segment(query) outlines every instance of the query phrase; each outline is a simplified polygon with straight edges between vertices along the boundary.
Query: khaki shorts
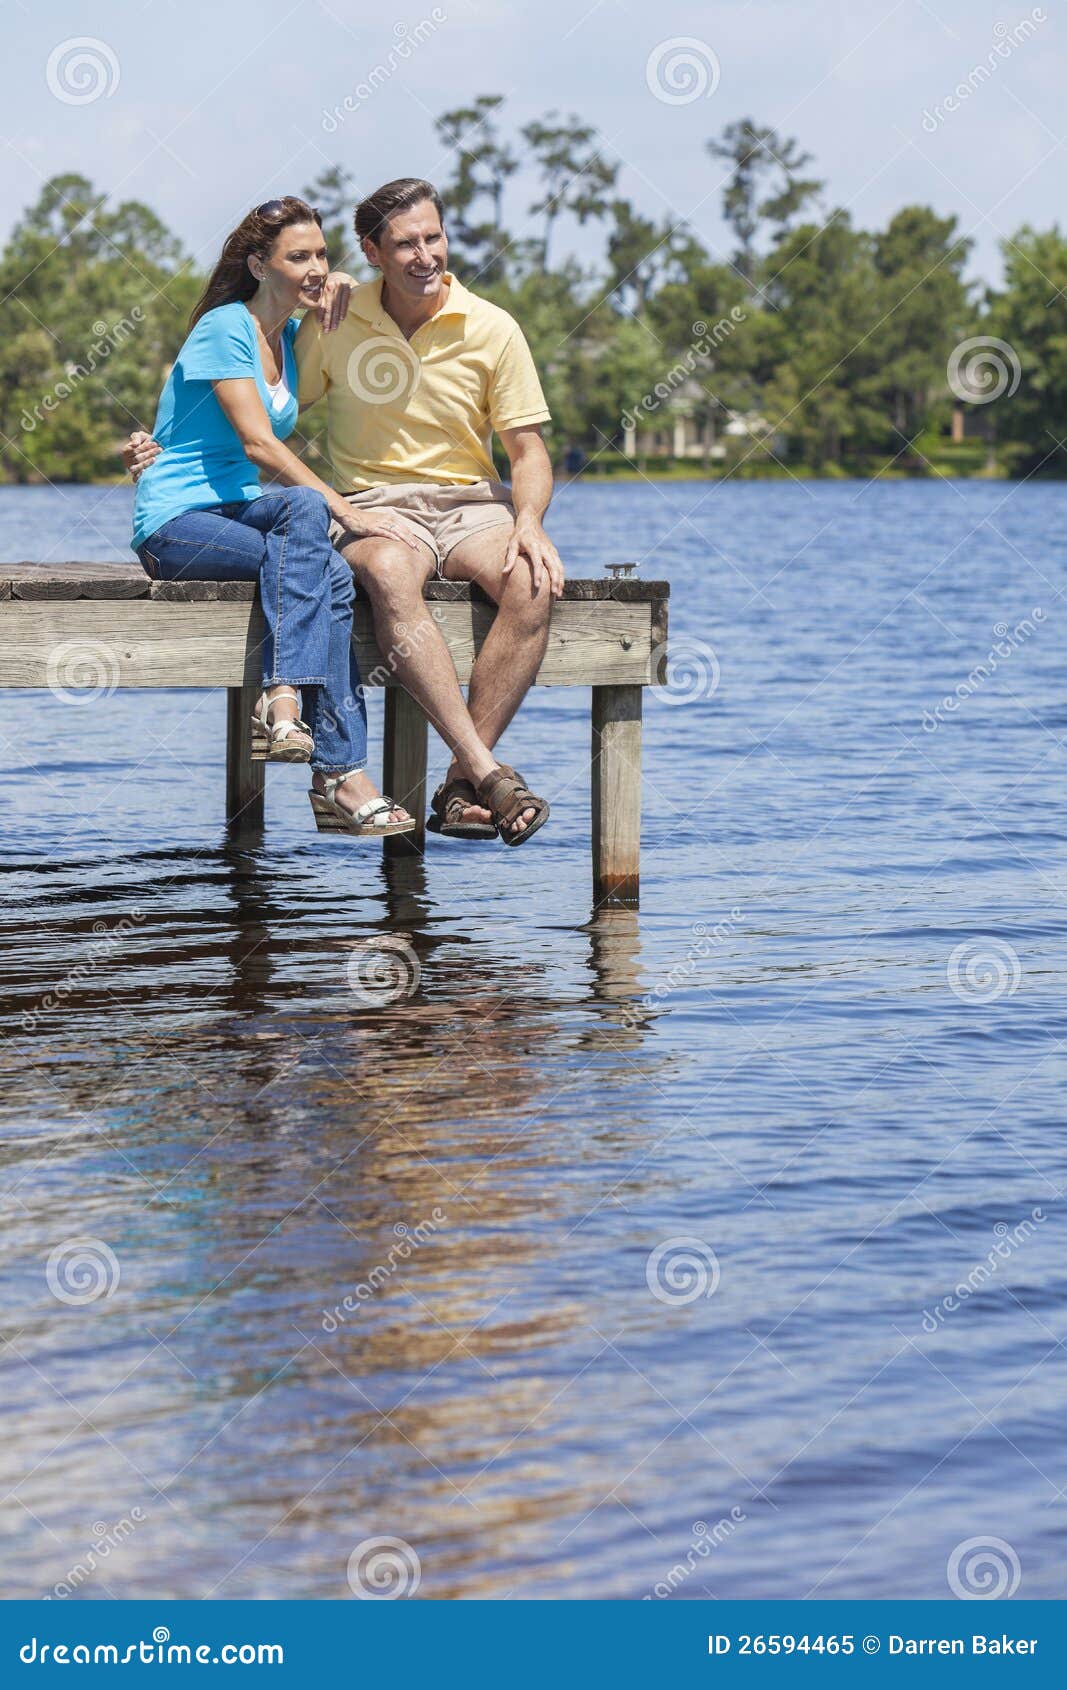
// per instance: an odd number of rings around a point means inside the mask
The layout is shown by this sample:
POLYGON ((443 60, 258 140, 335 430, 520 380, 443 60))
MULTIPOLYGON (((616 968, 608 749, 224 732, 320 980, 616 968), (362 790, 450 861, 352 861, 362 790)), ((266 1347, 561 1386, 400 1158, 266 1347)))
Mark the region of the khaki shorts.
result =
MULTIPOLYGON (((456 545, 481 531, 497 527, 511 527, 515 516, 509 489, 500 482, 484 480, 464 486, 417 483, 382 485, 344 495, 348 504, 361 511, 373 510, 403 516, 433 555, 439 578, 449 554, 456 545)), ((335 549, 340 550, 360 537, 335 520, 330 527, 330 540, 335 549)))

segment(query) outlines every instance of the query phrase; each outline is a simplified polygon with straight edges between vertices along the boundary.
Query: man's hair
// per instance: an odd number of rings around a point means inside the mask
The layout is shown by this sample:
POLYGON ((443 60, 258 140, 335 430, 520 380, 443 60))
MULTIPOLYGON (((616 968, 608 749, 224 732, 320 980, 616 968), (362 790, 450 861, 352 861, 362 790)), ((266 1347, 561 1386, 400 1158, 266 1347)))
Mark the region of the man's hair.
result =
POLYGON ((411 209, 424 200, 430 200, 443 221, 444 212, 443 203, 435 187, 427 180, 415 178, 401 178, 385 184, 360 202, 355 209, 354 224, 356 235, 361 242, 367 238, 379 244, 391 216, 411 209))

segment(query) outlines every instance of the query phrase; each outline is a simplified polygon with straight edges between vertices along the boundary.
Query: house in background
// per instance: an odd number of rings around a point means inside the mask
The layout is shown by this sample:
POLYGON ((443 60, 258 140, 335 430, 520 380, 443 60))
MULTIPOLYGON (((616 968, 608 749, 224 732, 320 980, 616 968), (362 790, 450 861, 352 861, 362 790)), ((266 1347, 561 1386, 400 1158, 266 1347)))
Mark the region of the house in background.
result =
POLYGON ((679 386, 675 394, 642 427, 630 422, 623 430, 623 452, 627 458, 709 462, 722 462, 758 442, 776 456, 783 456, 787 445, 783 436, 773 433, 767 419, 755 412, 731 412, 709 396, 698 380, 690 379, 679 386))

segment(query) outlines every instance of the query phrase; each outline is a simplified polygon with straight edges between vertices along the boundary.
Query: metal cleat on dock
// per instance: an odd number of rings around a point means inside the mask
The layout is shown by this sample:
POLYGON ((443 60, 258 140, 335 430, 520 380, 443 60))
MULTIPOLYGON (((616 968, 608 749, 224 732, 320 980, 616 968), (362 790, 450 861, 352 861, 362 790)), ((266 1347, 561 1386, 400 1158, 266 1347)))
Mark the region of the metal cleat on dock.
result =
POLYGON ((618 562, 606 564, 606 571, 615 579, 633 577, 636 573, 638 566, 637 562, 618 562))

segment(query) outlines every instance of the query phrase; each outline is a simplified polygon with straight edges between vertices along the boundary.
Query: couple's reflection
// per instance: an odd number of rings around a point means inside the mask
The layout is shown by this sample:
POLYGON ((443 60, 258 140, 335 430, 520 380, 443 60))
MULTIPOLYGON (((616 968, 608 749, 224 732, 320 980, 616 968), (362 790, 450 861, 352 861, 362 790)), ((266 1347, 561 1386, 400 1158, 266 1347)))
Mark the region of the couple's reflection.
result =
MULTIPOLYGON (((381 857, 355 927, 334 916, 328 936, 314 919, 304 935, 293 929, 294 902, 300 895, 291 864, 281 865, 253 842, 243 842, 239 835, 229 837, 222 853, 229 872, 227 890, 234 917, 224 949, 230 972, 225 995, 227 1008, 239 1015, 268 1013, 277 995, 302 988, 288 965, 303 943, 321 957, 332 953, 352 986, 352 1015, 369 1033, 382 1032, 390 1049, 399 1033, 406 1048, 422 1023, 430 1044, 484 1027, 490 1044, 496 1030, 538 1018, 538 1041, 552 1031, 542 1019, 575 1006, 573 996, 557 986, 554 962, 527 953, 517 962, 511 945, 505 952, 470 936, 455 919, 443 919, 432 892, 433 868, 419 855, 381 857), (404 980, 403 947, 413 951, 418 981, 404 980), (396 997, 390 997, 390 951, 401 960, 395 968, 396 997), (375 970, 381 974, 380 1001, 375 1001, 375 970), (368 923, 367 899, 378 911, 368 923)), ((588 942, 581 969, 588 981, 587 1003, 599 1011, 595 1024, 580 1036, 584 1045, 616 1042, 621 1050, 637 1049, 655 1016, 642 979, 640 917, 635 909, 597 907, 579 930, 588 942)))

